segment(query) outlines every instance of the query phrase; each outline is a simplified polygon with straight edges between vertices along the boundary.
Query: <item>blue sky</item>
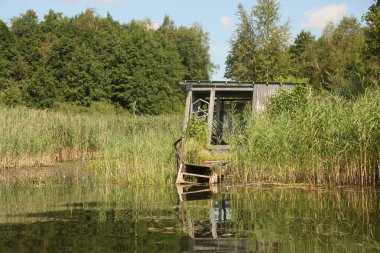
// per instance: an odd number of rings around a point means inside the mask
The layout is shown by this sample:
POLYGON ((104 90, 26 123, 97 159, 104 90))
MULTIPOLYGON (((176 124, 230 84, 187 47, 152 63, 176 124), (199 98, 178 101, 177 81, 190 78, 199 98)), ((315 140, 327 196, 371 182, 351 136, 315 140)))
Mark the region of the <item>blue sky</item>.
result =
MULTIPOLYGON (((57 12, 61 12, 67 16, 72 16, 93 7, 99 15, 104 16, 109 13, 117 20, 122 23, 126 23, 133 19, 141 20, 149 18, 159 25, 162 21, 164 16, 168 15, 175 21, 176 25, 184 25, 189 26, 194 23, 200 23, 204 30, 209 33, 210 43, 210 52, 212 61, 221 67, 212 77, 215 81, 223 79, 225 67, 224 63, 229 49, 228 41, 230 40, 234 30, 234 26, 238 21, 235 15, 238 3, 242 3, 249 10, 257 1, 240 0, 242 1, 228 0, 141 0, 136 1, 128 0, 0 0, 0 19, 7 22, 13 17, 24 13, 29 9, 35 10, 41 19, 51 9, 57 12)), ((366 13, 370 5, 374 3, 374 0, 344 0, 338 1, 316 0, 277 0, 280 4, 280 13, 284 21, 290 20, 291 33, 295 36, 303 29, 308 30, 319 36, 325 24, 330 21, 337 23, 343 16, 352 15, 361 20, 362 15, 366 13)))

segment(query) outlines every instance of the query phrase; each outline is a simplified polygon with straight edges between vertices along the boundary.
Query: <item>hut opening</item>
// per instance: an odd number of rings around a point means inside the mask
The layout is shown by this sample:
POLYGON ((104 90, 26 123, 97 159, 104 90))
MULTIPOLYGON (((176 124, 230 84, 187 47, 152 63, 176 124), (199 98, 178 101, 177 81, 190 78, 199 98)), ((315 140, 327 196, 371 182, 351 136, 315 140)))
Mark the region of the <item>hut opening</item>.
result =
POLYGON ((243 110, 260 111, 265 111, 269 97, 277 94, 281 89, 291 89, 297 84, 289 83, 249 82, 213 81, 191 81, 185 80, 179 82, 180 88, 186 92, 186 102, 183 126, 183 131, 186 131, 190 118, 193 117, 203 120, 207 123, 208 140, 208 144, 216 146, 228 145, 223 135, 232 127, 233 118, 243 114, 243 110))

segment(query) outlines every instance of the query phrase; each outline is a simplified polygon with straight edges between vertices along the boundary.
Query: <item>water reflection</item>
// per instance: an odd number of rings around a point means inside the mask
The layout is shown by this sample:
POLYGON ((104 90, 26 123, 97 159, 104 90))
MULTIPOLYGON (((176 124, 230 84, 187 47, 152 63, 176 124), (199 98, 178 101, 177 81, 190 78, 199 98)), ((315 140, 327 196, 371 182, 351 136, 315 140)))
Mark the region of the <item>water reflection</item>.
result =
POLYGON ((181 239, 181 252, 185 253, 194 252, 228 252, 232 253, 245 252, 280 252, 280 243, 276 241, 272 242, 260 242, 251 238, 239 236, 229 229, 231 226, 231 201, 228 196, 224 194, 220 194, 219 186, 207 186, 197 185, 189 186, 177 185, 177 189, 179 200, 179 218, 184 227, 184 231, 188 236, 181 239))
POLYGON ((318 191, 306 189, 254 188, 203 188, 196 186, 178 188, 152 187, 132 187, 94 184, 90 182, 77 182, 73 180, 55 185, 31 186, 0 187, 0 252, 158 252, 172 253, 185 252, 334 252, 380 252, 380 193, 373 189, 362 190, 318 191))

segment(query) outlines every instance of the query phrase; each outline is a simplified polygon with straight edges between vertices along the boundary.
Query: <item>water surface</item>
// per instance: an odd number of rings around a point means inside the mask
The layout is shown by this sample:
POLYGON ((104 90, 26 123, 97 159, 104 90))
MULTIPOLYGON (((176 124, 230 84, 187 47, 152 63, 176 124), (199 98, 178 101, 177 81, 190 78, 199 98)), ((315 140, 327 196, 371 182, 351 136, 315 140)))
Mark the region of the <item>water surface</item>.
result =
POLYGON ((380 193, 374 189, 360 190, 322 191, 255 187, 245 188, 208 188, 194 187, 190 188, 136 187, 109 186, 68 180, 59 184, 42 184, 0 187, 0 252, 178 252, 380 252, 380 193))

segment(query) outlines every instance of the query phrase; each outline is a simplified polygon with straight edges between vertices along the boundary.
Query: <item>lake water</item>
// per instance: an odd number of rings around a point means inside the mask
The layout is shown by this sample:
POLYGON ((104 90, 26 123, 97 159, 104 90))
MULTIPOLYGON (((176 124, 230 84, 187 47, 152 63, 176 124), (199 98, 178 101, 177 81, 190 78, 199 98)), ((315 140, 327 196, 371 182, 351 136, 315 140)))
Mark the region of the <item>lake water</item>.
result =
POLYGON ((36 182, 31 185, 0 186, 0 252, 169 252, 368 252, 380 252, 380 192, 372 189, 361 190, 322 191, 261 187, 238 188, 224 187, 205 188, 199 187, 184 188, 105 186, 100 186, 87 181, 80 182, 70 180, 57 184, 36 182))

